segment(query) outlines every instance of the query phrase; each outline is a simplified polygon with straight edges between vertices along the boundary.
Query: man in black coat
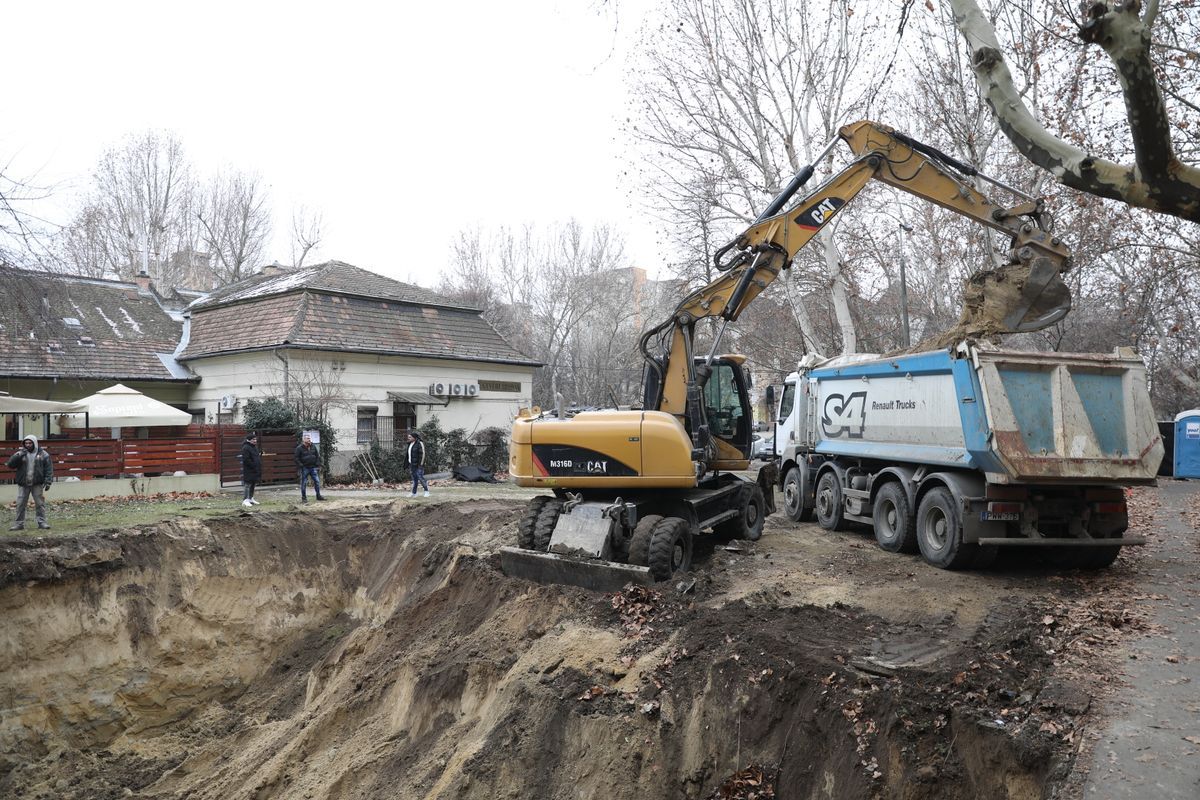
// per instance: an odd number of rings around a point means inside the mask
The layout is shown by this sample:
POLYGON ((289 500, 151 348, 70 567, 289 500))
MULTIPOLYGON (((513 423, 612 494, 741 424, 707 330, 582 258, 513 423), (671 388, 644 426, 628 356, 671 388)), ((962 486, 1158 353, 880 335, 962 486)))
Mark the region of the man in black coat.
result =
POLYGON ((319 448, 313 444, 309 435, 305 433, 301 444, 295 449, 295 461, 300 474, 300 484, 302 503, 307 503, 306 490, 308 481, 311 477, 318 502, 324 500, 320 490, 319 475, 321 460, 319 448))
POLYGON ((262 457, 258 445, 258 438, 255 432, 250 432, 245 438, 241 453, 242 480, 244 485, 244 498, 241 505, 249 507, 260 503, 253 497, 256 484, 262 479, 262 457))
POLYGON ((10 530, 23 530, 28 502, 31 495, 34 500, 38 529, 49 529, 46 514, 44 491, 49 491, 53 477, 53 469, 52 460, 48 452, 39 446, 37 438, 33 436, 28 436, 23 440, 22 447, 7 460, 7 466, 16 471, 15 480, 18 487, 17 514, 10 530))
POLYGON ((424 476, 424 465, 425 451, 423 441, 418 432, 414 431, 407 434, 407 462, 413 479, 412 490, 412 496, 417 497, 418 484, 423 488, 425 498, 430 496, 428 485, 424 476))

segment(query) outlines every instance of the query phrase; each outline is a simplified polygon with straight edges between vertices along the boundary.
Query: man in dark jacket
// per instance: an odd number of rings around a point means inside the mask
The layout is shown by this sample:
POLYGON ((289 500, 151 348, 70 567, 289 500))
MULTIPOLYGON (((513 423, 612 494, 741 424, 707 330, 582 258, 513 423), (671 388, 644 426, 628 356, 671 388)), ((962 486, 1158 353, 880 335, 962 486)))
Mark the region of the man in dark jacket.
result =
POLYGON ((253 496, 256 484, 262 479, 262 458, 258 446, 258 439, 256 433, 252 432, 247 435, 244 441, 241 453, 242 469, 242 479, 244 486, 244 497, 242 505, 247 507, 260 504, 253 496))
POLYGON ((318 502, 325 500, 320 492, 319 473, 321 462, 319 448, 313 445, 309 434, 304 434, 302 444, 295 449, 295 460, 300 473, 300 484, 302 503, 307 503, 306 490, 308 481, 311 477, 318 502))
POLYGON ((425 498, 430 496, 428 484, 425 479, 423 466, 425 454, 423 442, 419 433, 413 431, 408 434, 407 461, 413 479, 412 492, 413 497, 417 496, 418 483, 423 487, 425 498))
POLYGON ((34 500, 38 529, 50 529, 46 517, 46 506, 43 493, 49 490, 53 477, 53 469, 51 457, 45 449, 40 448, 36 436, 26 436, 22 447, 7 460, 7 466, 16 471, 15 479, 18 489, 16 518, 10 530, 23 530, 28 501, 31 494, 34 500))

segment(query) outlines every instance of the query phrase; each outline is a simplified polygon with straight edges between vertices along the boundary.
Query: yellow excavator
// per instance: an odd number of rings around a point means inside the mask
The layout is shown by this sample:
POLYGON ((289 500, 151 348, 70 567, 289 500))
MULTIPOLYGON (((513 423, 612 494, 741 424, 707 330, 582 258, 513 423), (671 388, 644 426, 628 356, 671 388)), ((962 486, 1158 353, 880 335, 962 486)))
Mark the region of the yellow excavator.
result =
POLYGON ((724 330, 791 264, 796 254, 874 179, 961 214, 1010 237, 1007 265, 974 274, 966 289, 962 317, 951 335, 956 339, 1036 330, 1055 323, 1070 310, 1070 294, 1060 275, 1070 267, 1070 252, 1053 233, 1041 202, 887 126, 863 121, 845 126, 814 160, 818 165, 841 140, 856 157, 821 186, 794 204, 788 203, 814 173, 813 165, 804 167, 745 231, 714 254, 718 278, 685 296, 668 319, 643 333, 639 346, 646 362, 643 410, 587 411, 566 419, 534 409, 521 412, 512 428, 509 472, 515 484, 554 492, 532 500, 518 524, 517 546, 501 548, 502 569, 509 575, 610 591, 630 582, 646 584, 666 580, 690 567, 694 538, 703 534, 755 540, 761 535, 765 517, 774 511, 775 464, 764 465, 754 482, 732 473, 748 468, 752 437, 751 380, 742 355, 718 354, 724 330), (1021 198, 1015 206, 994 205, 966 180, 969 176, 984 180, 1021 198), (706 317, 719 321, 709 353, 695 353, 695 327, 706 317))

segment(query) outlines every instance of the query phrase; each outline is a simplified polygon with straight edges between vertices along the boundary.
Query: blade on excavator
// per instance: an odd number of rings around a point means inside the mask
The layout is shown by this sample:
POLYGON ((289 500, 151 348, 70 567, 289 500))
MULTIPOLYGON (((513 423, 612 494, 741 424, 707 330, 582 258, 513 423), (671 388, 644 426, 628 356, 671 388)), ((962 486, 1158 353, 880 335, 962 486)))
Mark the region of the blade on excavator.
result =
POLYGON ((654 583, 649 568, 595 559, 581 559, 550 553, 505 546, 500 549, 501 567, 504 574, 545 584, 565 584, 602 592, 620 591, 625 585, 631 583, 649 586, 654 583))

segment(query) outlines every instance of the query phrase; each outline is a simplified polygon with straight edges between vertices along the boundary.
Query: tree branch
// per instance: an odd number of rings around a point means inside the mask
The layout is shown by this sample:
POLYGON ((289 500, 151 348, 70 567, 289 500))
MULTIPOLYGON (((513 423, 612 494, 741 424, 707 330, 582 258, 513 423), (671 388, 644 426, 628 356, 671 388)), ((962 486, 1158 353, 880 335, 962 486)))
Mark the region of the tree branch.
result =
POLYGON ((1056 137, 1038 122, 1018 94, 991 24, 975 0, 951 0, 956 25, 967 43, 977 84, 1007 137, 1025 157, 1071 188, 1193 221, 1200 221, 1200 169, 1180 164, 1171 147, 1161 92, 1149 58, 1149 31, 1137 15, 1135 3, 1111 12, 1107 2, 1094 2, 1081 32, 1086 42, 1091 37, 1104 48, 1114 62, 1125 93, 1127 113, 1137 155, 1137 165, 1132 167, 1095 156, 1056 137))

